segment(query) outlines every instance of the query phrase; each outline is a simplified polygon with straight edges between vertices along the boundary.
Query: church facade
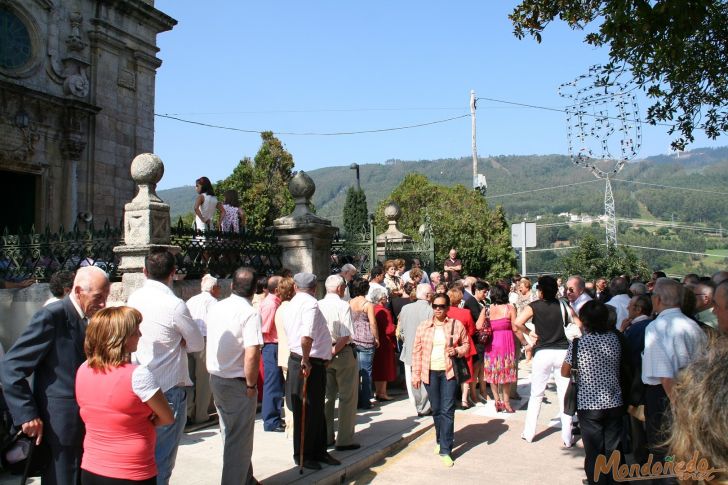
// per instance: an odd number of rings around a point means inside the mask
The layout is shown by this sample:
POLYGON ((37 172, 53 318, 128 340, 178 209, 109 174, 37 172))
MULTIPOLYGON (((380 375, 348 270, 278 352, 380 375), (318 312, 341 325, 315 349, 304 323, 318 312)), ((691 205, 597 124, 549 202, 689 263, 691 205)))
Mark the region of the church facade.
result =
POLYGON ((133 198, 135 186, 129 174, 130 161, 139 153, 153 152, 155 78, 162 61, 158 57, 157 34, 173 29, 176 21, 155 8, 153 0, 0 0, 0 178, 5 195, 0 216, 0 231, 49 227, 55 231, 61 224, 67 229, 93 220, 97 227, 105 221, 117 226, 122 219, 124 204, 133 198))

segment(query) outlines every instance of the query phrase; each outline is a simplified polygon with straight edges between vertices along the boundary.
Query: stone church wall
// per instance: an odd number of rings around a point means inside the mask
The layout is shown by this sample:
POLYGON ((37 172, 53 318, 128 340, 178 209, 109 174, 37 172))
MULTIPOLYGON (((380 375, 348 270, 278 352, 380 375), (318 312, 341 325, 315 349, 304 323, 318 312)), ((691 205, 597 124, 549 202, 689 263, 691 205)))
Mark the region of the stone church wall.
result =
POLYGON ((0 168, 3 174, 26 174, 32 177, 35 189, 33 194, 19 194, 20 202, 33 205, 32 222, 38 227, 70 227, 79 220, 78 215, 92 215, 95 222, 119 224, 124 204, 133 198, 135 187, 129 175, 129 164, 136 154, 153 151, 155 75, 161 64, 156 43, 157 34, 171 29, 177 21, 155 9, 152 1, 132 0, 6 0, 0 2, 0 17, 12 26, 0 41, 16 46, 10 55, 5 48, 0 56, 0 168))

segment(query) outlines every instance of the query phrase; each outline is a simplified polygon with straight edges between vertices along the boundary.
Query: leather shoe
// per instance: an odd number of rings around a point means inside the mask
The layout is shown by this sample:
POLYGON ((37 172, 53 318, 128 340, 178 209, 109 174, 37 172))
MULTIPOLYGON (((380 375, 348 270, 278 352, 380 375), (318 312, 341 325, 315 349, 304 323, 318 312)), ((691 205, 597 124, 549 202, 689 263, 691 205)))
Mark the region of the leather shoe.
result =
POLYGON ((328 453, 327 453, 318 458, 317 460, 328 465, 336 466, 341 465, 341 462, 332 456, 328 453))
POLYGON ((336 446, 334 450, 341 451, 347 451, 359 449, 361 445, 357 443, 351 443, 353 444, 336 446))
MULTIPOLYGON (((318 461, 309 459, 304 459, 303 466, 303 468, 314 470, 321 470, 322 467, 318 461)), ((293 460, 298 467, 300 462, 298 458, 297 457, 296 459, 293 460)))
POLYGON ((264 431, 268 432, 285 432, 285 427, 281 425, 279 425, 279 426, 273 429, 267 430, 264 431))

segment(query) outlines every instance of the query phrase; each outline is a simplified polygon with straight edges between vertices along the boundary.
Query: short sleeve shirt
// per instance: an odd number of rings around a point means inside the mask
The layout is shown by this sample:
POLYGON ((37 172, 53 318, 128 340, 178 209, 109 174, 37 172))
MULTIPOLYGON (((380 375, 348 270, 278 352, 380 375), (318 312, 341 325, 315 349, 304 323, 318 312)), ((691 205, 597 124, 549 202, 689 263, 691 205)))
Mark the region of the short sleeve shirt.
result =
MULTIPOLYGON (((612 332, 606 333, 585 333, 579 340, 577 352, 578 366, 578 374, 577 409, 588 410, 602 410, 622 406, 623 401, 620 383, 620 370, 621 346, 618 336, 612 332)), ((570 342, 567 352, 565 362, 573 366, 573 342, 570 342)))

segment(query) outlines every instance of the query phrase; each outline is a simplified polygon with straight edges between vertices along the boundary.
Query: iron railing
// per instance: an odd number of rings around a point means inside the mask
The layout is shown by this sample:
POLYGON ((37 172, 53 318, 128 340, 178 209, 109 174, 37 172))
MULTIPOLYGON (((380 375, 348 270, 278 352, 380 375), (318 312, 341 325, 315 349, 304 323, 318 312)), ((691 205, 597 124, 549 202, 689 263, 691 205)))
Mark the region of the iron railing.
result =
MULTIPOLYGON (((84 231, 75 226, 70 232, 61 227, 56 233, 47 228, 42 232, 36 232, 33 227, 27 234, 20 232, 11 235, 6 228, 0 238, 0 279, 11 281, 34 279, 40 282, 47 282, 53 273, 60 270, 74 271, 83 266, 92 265, 100 267, 106 271, 113 282, 122 279, 119 270, 119 258, 112 249, 123 244, 123 232, 121 226, 111 226, 107 221, 102 229, 97 231, 91 223, 84 231)), ((281 269, 281 249, 271 231, 262 235, 213 231, 201 232, 185 225, 181 221, 171 228, 171 244, 179 246, 181 250, 176 256, 178 273, 183 274, 189 279, 200 278, 205 272, 221 278, 229 277, 238 267, 249 266, 263 274, 272 274, 281 269)))
POLYGON ((48 227, 42 232, 36 232, 33 226, 27 234, 20 232, 11 235, 6 228, 0 238, 0 278, 9 281, 17 281, 32 279, 42 282, 47 281, 54 272, 61 270, 74 271, 82 266, 93 265, 101 267, 113 278, 117 278, 118 259, 112 249, 120 243, 122 231, 121 227, 111 226, 107 221, 102 229, 96 230, 91 223, 84 231, 75 226, 71 231, 67 231, 61 226, 57 232, 52 232, 48 227))

